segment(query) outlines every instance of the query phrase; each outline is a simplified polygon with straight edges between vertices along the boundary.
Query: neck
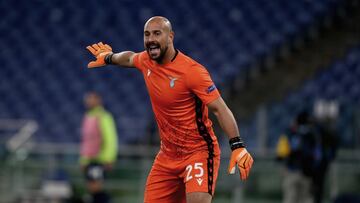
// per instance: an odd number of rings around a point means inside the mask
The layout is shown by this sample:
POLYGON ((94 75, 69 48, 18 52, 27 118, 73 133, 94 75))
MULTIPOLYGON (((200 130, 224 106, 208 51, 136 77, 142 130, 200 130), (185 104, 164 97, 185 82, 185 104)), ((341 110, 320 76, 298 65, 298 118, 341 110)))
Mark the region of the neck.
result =
POLYGON ((171 62, 175 56, 176 55, 176 51, 174 47, 175 46, 171 46, 171 48, 170 46, 165 54, 165 56, 164 56, 162 61, 158 62, 160 64, 165 64, 171 62))
POLYGON ((100 105, 96 106, 95 106, 88 109, 88 111, 92 111, 97 110, 102 108, 102 106, 100 105))

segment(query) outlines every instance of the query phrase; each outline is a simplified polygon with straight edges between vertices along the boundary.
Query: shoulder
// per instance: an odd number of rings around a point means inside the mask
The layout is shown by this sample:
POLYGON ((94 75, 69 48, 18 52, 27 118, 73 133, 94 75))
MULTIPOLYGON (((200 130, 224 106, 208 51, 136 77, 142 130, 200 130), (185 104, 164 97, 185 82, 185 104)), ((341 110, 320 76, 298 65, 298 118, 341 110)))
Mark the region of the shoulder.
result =
POLYGON ((179 53, 179 66, 186 67, 186 72, 191 75, 195 74, 195 75, 199 74, 203 72, 208 72, 206 68, 201 64, 195 60, 188 56, 180 52, 179 53))
POLYGON ((143 52, 136 53, 133 59, 134 66, 139 68, 143 66, 144 64, 145 63, 150 61, 150 58, 146 51, 141 51, 143 52))
POLYGON ((146 51, 143 51, 138 53, 134 56, 137 57, 138 57, 139 60, 149 60, 149 57, 146 51))
POLYGON ((107 110, 104 110, 103 115, 104 118, 111 119, 113 118, 113 115, 111 114, 112 113, 107 110))
POLYGON ((101 119, 105 119, 111 117, 112 117, 111 111, 110 113, 107 109, 106 109, 102 107, 102 108, 97 109, 97 112, 96 110, 95 115, 101 119))
POLYGON ((188 87, 192 89, 195 88, 201 87, 204 88, 205 86, 209 88, 213 88, 215 87, 210 75, 206 68, 200 64, 196 62, 194 63, 193 63, 187 68, 186 73, 186 83, 188 87))
POLYGON ((178 56, 177 56, 179 59, 180 63, 183 63, 184 65, 184 63, 188 65, 198 66, 202 66, 201 64, 189 56, 179 51, 178 56))

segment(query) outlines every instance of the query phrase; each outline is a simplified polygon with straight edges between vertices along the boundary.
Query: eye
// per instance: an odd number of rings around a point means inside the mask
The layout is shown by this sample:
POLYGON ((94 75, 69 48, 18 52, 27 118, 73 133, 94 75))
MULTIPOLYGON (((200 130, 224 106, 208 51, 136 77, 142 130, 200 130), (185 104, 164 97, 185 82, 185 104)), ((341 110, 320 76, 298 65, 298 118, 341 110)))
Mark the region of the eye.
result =
POLYGON ((161 32, 160 31, 156 31, 154 34, 157 36, 161 35, 161 32))

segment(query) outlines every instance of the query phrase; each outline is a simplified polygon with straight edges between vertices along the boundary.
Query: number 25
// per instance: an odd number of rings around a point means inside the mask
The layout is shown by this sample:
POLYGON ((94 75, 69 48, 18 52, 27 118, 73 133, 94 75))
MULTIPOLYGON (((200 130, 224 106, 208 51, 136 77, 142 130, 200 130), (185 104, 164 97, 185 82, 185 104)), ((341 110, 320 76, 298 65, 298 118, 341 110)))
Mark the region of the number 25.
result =
MULTIPOLYGON (((194 166, 194 170, 199 170, 199 173, 195 174, 194 176, 197 178, 202 177, 204 174, 203 163, 195 163, 194 166)), ((187 172, 186 181, 188 181, 194 177, 192 175, 191 177, 191 172, 193 168, 193 167, 191 164, 187 166, 186 169, 187 172)))

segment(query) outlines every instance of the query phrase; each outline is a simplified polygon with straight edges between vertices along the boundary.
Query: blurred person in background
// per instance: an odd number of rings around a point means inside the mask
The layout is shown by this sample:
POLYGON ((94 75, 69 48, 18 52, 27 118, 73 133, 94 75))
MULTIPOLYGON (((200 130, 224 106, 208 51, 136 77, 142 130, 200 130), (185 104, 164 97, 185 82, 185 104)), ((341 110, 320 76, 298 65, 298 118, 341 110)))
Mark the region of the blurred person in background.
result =
POLYGON ((312 178, 314 174, 315 165, 314 167, 316 157, 315 153, 318 141, 318 134, 316 129, 311 120, 308 112, 305 111, 298 114, 294 122, 287 131, 286 133, 280 136, 277 146, 277 158, 282 161, 285 165, 283 184, 283 203, 309 203, 313 202, 312 191, 312 178))
POLYGON ((333 127, 336 125, 329 125, 328 121, 323 121, 318 124, 320 139, 320 144, 317 148, 315 167, 314 173, 312 177, 312 190, 314 197, 314 203, 319 203, 323 202, 324 196, 324 186, 331 162, 335 159, 336 153, 338 146, 337 134, 333 127))
POLYGON ((95 92, 90 92, 85 95, 84 103, 87 110, 84 116, 82 126, 82 135, 80 153, 80 164, 86 179, 88 192, 90 193, 90 203, 106 203, 110 202, 110 197, 103 189, 104 184, 105 172, 111 170, 116 160, 118 147, 116 127, 113 117, 103 106, 101 96, 95 92))
POLYGON ((339 104, 335 101, 319 100, 315 102, 314 109, 314 114, 317 128, 319 132, 320 138, 320 144, 318 147, 316 156, 317 156, 314 173, 312 178, 313 184, 312 188, 314 196, 314 203, 319 203, 323 202, 324 190, 324 184, 326 180, 327 173, 329 169, 331 162, 335 159, 339 141, 338 141, 336 125, 339 109, 339 104))
POLYGON ((144 199, 145 203, 179 203, 183 202, 192 203, 208 203, 212 201, 220 162, 220 150, 218 142, 212 128, 212 123, 208 117, 208 110, 213 111, 229 140, 230 147, 232 151, 228 172, 234 174, 236 165, 240 171, 240 178, 246 181, 253 163, 251 155, 247 152, 244 143, 241 139, 235 118, 221 97, 207 70, 200 64, 173 47, 174 34, 170 21, 163 17, 157 16, 151 18, 145 23, 143 36, 145 51, 138 53, 127 51, 113 54, 111 46, 100 42, 86 48, 97 58, 88 64, 89 69, 110 64, 126 67, 134 67, 142 72, 150 97, 155 118, 158 126, 161 143, 159 152, 156 157, 146 183, 144 199))

